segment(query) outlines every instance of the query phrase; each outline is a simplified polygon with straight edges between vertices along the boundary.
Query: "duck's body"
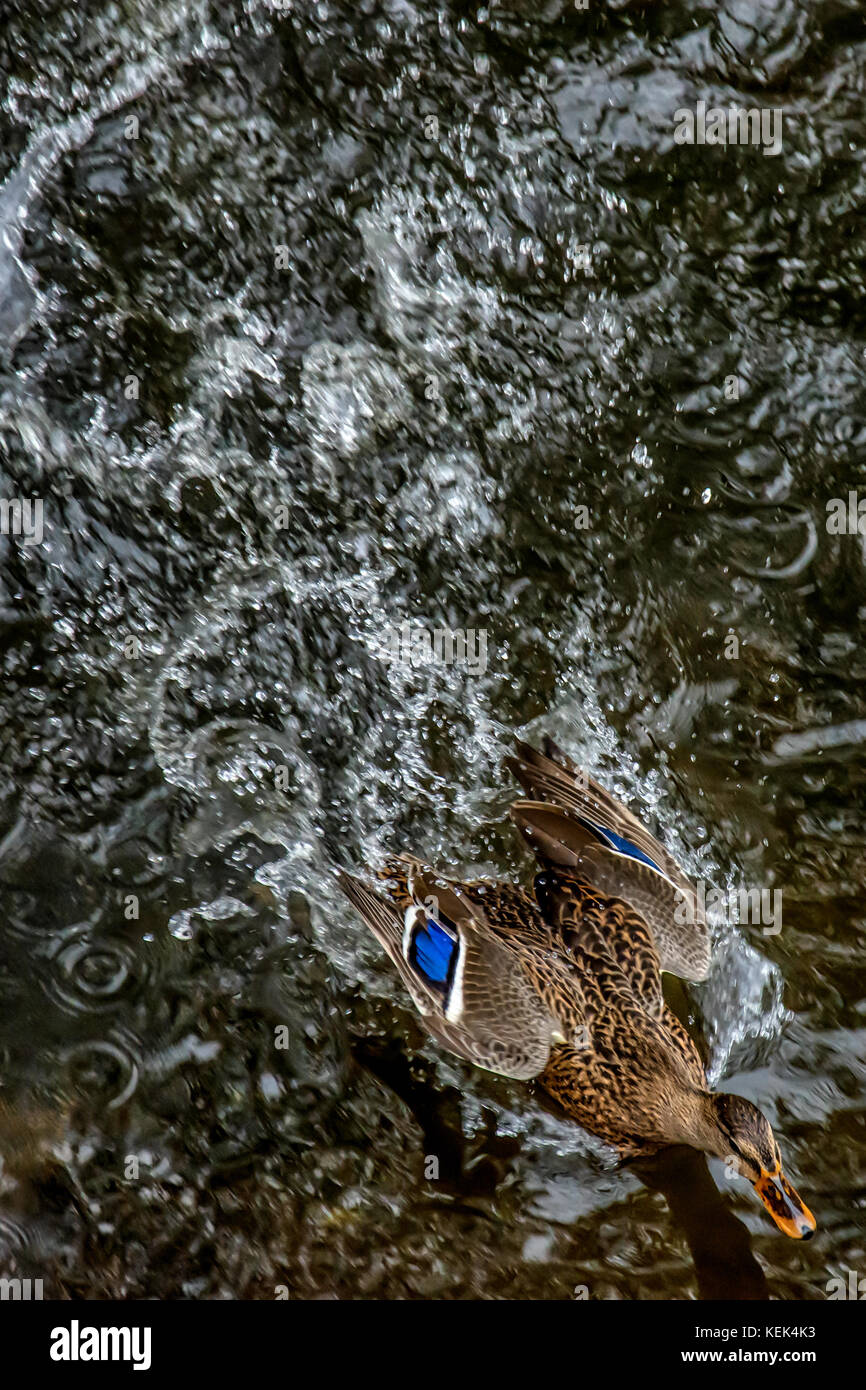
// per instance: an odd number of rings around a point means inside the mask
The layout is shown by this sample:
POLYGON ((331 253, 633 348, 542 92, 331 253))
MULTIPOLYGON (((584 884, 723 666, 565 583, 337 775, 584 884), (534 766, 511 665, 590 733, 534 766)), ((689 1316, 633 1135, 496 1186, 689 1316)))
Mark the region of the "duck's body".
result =
POLYGON ((673 858, 630 812, 549 743, 542 754, 522 743, 510 765, 531 799, 515 802, 511 815, 543 866, 529 894, 519 886, 447 881, 411 857, 392 860, 378 876, 388 901, 359 880, 343 874, 342 886, 396 964, 429 1031, 446 1048, 487 1069, 521 1079, 535 1078, 582 1127, 616 1147, 623 1158, 644 1155, 678 1142, 735 1159, 787 1234, 810 1235, 815 1221, 782 1176, 773 1133, 761 1113, 740 1097, 712 1095, 696 1045, 662 998, 661 973, 666 969, 692 981, 705 978, 710 959, 708 931, 691 884, 673 858))

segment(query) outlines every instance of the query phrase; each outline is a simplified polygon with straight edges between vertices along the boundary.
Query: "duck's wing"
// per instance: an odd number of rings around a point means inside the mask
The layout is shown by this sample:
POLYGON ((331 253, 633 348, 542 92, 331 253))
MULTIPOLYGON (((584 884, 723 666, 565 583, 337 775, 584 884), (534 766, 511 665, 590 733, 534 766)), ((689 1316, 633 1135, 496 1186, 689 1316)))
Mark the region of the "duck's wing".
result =
POLYGON ((505 760, 530 799, 549 803, 584 819, 597 842, 600 836, 605 837, 610 848, 640 862, 647 862, 685 892, 693 891, 692 884, 676 860, 659 840, 647 830, 632 812, 567 756, 551 739, 545 738, 543 753, 516 739, 517 756, 505 760))
MULTIPOLYGON (((386 900, 361 880, 346 873, 339 874, 342 889, 393 960, 423 1020, 425 1027, 446 1049, 485 1069, 524 1081, 539 1074, 546 1065, 553 1042, 561 1036, 561 1027, 522 965, 519 953, 504 945, 491 929, 486 913, 495 912, 497 888, 488 884, 489 900, 483 909, 461 890, 461 886, 441 879, 414 860, 403 860, 390 890, 397 901, 386 900)), ((527 898, 527 907, 535 914, 535 905, 527 898)))
POLYGON ((624 899, 645 919, 653 934, 662 969, 694 981, 705 979, 710 963, 710 943, 706 920, 692 883, 667 849, 629 811, 587 773, 575 766, 549 739, 542 753, 519 741, 516 756, 505 761, 531 799, 515 802, 511 809, 512 818, 541 863, 570 869, 590 879, 602 892, 624 899))

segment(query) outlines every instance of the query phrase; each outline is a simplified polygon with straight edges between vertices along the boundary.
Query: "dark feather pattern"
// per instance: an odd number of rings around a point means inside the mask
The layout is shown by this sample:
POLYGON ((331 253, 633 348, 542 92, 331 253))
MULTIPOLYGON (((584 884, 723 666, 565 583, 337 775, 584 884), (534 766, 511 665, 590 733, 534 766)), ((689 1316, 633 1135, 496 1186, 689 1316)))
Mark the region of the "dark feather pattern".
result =
POLYGON ((701 980, 709 966, 709 938, 702 915, 676 916, 677 905, 695 903, 694 888, 669 852, 630 812, 547 741, 541 753, 521 742, 509 763, 528 797, 513 804, 510 815, 541 864, 531 893, 517 885, 449 880, 410 856, 396 856, 379 869, 377 891, 351 875, 341 874, 342 887, 394 962, 430 1034, 448 1050, 480 1066, 517 1079, 535 1079, 576 1122, 632 1158, 681 1142, 728 1159, 752 1182, 780 1229, 797 1238, 810 1235, 816 1222, 781 1171, 778 1149, 765 1116, 742 1097, 710 1093, 701 1059, 691 1037, 663 1000, 661 970, 701 980))
MULTIPOLYGON (((543 864, 530 893, 516 885, 448 880, 412 856, 393 856, 377 871, 378 891, 352 876, 341 874, 341 885, 396 965, 429 1032, 449 1050, 476 1064, 522 1080, 535 1077, 583 1126, 627 1152, 644 1152, 664 1141, 664 1115, 646 1097, 680 1086, 706 1088, 698 1051, 662 999, 660 969, 689 956, 682 943, 672 949, 666 922, 656 927, 653 917, 663 917, 668 895, 687 880, 666 850, 608 793, 581 774, 550 744, 542 754, 521 743, 511 764, 527 792, 550 799, 516 802, 511 813, 543 864), (660 868, 614 849, 590 827, 596 824, 627 841, 660 868), (431 927, 448 968, 430 969, 431 927), (654 895, 644 916, 634 900, 654 895), (617 893, 608 885, 615 871, 617 893)), ((694 954, 702 962, 702 931, 694 954)))

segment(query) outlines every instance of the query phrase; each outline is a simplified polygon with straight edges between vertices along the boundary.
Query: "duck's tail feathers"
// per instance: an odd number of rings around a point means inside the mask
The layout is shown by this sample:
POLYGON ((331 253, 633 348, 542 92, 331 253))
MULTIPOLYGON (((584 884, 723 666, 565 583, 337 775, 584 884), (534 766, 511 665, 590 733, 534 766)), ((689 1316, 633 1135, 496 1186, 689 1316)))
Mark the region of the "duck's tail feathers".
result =
POLYGON ((403 915, 394 905, 378 895, 359 878, 340 870, 337 876, 339 885, 346 896, 363 918, 374 934, 393 959, 401 955, 401 946, 403 934, 403 915))

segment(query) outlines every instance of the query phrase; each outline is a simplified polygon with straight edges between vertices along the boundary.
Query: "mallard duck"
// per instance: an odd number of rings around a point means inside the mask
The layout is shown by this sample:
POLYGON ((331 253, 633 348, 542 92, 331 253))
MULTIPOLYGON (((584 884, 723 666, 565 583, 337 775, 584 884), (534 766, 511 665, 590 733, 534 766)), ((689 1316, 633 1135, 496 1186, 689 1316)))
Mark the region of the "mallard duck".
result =
POLYGON ((527 796, 511 805, 511 817, 540 863, 531 893, 514 884, 449 881, 410 855, 394 856, 376 874, 377 888, 343 872, 340 885, 395 964, 430 1034, 447 1050, 479 1066, 509 1077, 536 1081, 579 1125, 618 1150, 622 1160, 650 1155, 669 1145, 684 1144, 725 1159, 751 1182, 781 1231, 794 1238, 810 1238, 817 1222, 782 1171, 779 1148, 768 1120, 753 1103, 737 1095, 711 1092, 696 1044, 662 997, 662 971, 693 981, 705 979, 710 963, 710 935, 694 889, 675 859, 626 807, 546 739, 542 753, 519 741, 516 756, 506 760, 527 796))

